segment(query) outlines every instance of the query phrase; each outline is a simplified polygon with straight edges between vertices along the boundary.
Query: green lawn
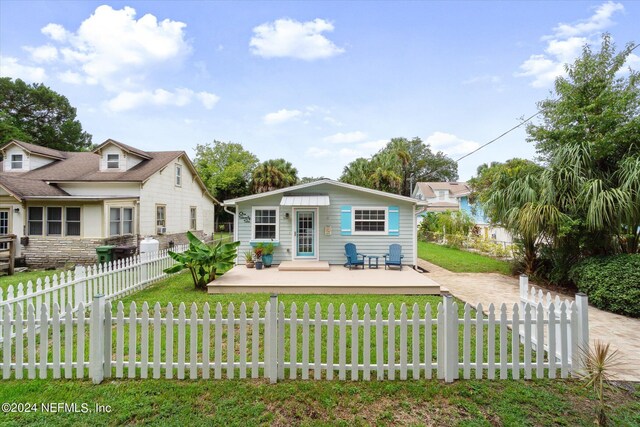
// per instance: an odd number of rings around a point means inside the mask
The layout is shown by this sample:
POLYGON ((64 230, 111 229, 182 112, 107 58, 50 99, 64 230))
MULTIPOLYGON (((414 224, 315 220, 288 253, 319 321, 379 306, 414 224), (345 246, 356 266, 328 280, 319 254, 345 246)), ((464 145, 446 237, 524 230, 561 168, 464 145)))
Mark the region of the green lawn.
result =
POLYGON ((13 285, 15 289, 19 283, 23 283, 26 289, 27 281, 32 280, 35 287, 35 281, 39 278, 43 279, 47 276, 51 276, 51 277, 55 274, 59 274, 61 270, 38 270, 34 271, 31 271, 19 273, 10 276, 6 275, 0 276, 0 286, 4 291, 9 285, 13 285))
POLYGON ((444 246, 428 242, 418 241, 418 255, 420 258, 454 272, 465 272, 486 273, 493 272, 511 275, 511 270, 509 262, 470 252, 444 246))

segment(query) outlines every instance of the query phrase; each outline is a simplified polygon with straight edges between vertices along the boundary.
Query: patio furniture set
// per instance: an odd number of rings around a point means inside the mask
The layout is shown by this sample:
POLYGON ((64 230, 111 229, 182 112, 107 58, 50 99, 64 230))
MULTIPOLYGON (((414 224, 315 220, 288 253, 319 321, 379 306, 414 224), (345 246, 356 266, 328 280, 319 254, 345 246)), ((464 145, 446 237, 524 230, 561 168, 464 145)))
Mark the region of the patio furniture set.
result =
POLYGON ((379 266, 379 258, 384 258, 384 263, 385 269, 393 267, 398 267, 402 271, 402 259, 405 257, 402 254, 402 246, 398 244, 391 244, 389 247, 389 252, 381 256, 375 255, 368 255, 358 252, 355 244, 351 243, 347 243, 345 246, 345 255, 347 260, 344 266, 350 269, 360 266, 364 269, 365 267, 365 258, 368 259, 368 269, 377 269, 379 266))

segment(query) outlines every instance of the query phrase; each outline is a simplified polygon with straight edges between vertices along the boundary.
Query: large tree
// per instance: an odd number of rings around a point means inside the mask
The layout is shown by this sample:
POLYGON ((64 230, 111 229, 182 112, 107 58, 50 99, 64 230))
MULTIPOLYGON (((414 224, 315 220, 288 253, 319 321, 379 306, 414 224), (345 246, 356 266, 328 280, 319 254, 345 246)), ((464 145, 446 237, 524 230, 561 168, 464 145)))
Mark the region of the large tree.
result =
POLYGON ((215 141, 211 144, 196 145, 195 166, 205 184, 214 196, 221 201, 228 199, 244 196, 250 194, 250 185, 251 175, 259 160, 254 154, 244 149, 240 143, 215 141))
POLYGON ((91 148, 91 135, 83 130, 81 124, 76 118, 76 109, 71 106, 67 98, 59 94, 42 84, 28 84, 19 79, 13 80, 7 77, 0 79, 0 145, 13 139, 17 139, 50 148, 66 151, 82 151, 91 148))
POLYGON ((494 161, 489 164, 485 163, 477 167, 476 176, 467 181, 472 190, 470 197, 472 202, 478 202, 481 204, 485 203, 491 195, 493 190, 492 185, 500 179, 506 180, 510 182, 521 178, 529 174, 539 174, 544 171, 544 167, 530 160, 517 158, 513 158, 503 162, 494 161))
POLYGON ((408 196, 412 193, 412 184, 421 181, 452 181, 458 178, 456 162, 441 152, 432 152, 430 146, 423 143, 421 139, 417 137, 410 140, 402 137, 391 139, 389 143, 370 159, 358 158, 346 166, 340 179, 344 182, 408 196))
POLYGON ((253 192, 258 193, 269 191, 295 185, 298 181, 298 173, 297 169, 293 167, 291 163, 283 159, 272 159, 259 164, 253 171, 252 175, 251 188, 253 192))

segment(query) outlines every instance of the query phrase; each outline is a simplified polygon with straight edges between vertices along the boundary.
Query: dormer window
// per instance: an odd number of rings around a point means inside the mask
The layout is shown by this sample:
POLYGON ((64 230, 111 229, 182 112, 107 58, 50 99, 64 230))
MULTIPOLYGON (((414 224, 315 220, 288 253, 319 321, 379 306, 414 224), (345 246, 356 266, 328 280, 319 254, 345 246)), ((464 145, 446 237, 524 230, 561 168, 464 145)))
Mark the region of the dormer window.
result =
POLYGON ((118 154, 107 154, 107 169, 120 169, 120 155, 118 154))
POLYGON ((23 169, 23 155, 21 154, 12 154, 11 157, 11 169, 23 169))

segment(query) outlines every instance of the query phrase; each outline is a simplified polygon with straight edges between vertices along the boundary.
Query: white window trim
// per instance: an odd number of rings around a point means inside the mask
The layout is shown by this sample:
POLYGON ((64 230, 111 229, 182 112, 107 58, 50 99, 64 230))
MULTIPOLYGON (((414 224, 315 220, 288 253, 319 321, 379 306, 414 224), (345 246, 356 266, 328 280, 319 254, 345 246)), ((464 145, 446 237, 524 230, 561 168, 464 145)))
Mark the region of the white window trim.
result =
POLYGON ((177 187, 182 187, 183 177, 182 171, 183 169, 181 164, 175 164, 175 174, 174 185, 177 187), (178 177, 180 181, 178 182, 178 177))
POLYGON ((155 207, 155 224, 156 228, 158 227, 162 227, 166 228, 167 226, 167 205, 165 204, 156 204, 155 207), (164 220, 164 225, 158 225, 158 207, 163 207, 164 209, 164 215, 163 222, 164 220))
POLYGON ((24 168, 25 157, 24 154, 11 154, 10 157, 9 161, 11 170, 23 170, 24 168), (14 160, 15 155, 16 156, 20 156, 21 158, 21 160, 19 160, 20 164, 20 168, 14 168, 13 165, 14 162, 19 162, 16 160, 14 160))
POLYGON ((197 230, 197 222, 198 224, 197 217, 197 206, 190 206, 189 209, 189 230, 197 230), (195 217, 191 217, 192 211, 195 212, 195 217), (191 226, 195 225, 195 227, 191 226))
POLYGON ((251 227, 251 242, 279 242, 279 224, 280 220, 279 211, 279 206, 252 206, 251 227), (256 216, 255 211, 258 210, 275 210, 276 221, 275 226, 275 239, 259 239, 255 238, 255 228, 256 224, 255 220, 256 216))
POLYGON ((130 236, 136 234, 136 222, 135 218, 136 214, 136 209, 132 206, 108 206, 107 219, 107 231, 108 237, 125 236, 130 236), (119 219, 120 227, 120 234, 111 234, 111 218, 110 214, 112 209, 120 209, 120 221, 119 219), (132 225, 132 229, 131 233, 124 233, 124 209, 132 209, 132 219, 131 221, 132 225))
POLYGON ((106 170, 120 170, 121 168, 121 157, 119 153, 108 153, 107 152, 105 162, 106 160, 106 170), (110 168, 109 165, 110 162, 114 162, 114 160, 109 161, 109 156, 116 156, 117 158, 117 167, 113 168, 114 167, 110 168))
POLYGON ((375 235, 379 236, 388 234, 389 224, 389 212, 387 206, 352 206, 351 213, 351 235, 375 235), (356 223, 355 214, 356 210, 384 210, 385 212, 384 231, 356 231, 355 224, 356 223))

